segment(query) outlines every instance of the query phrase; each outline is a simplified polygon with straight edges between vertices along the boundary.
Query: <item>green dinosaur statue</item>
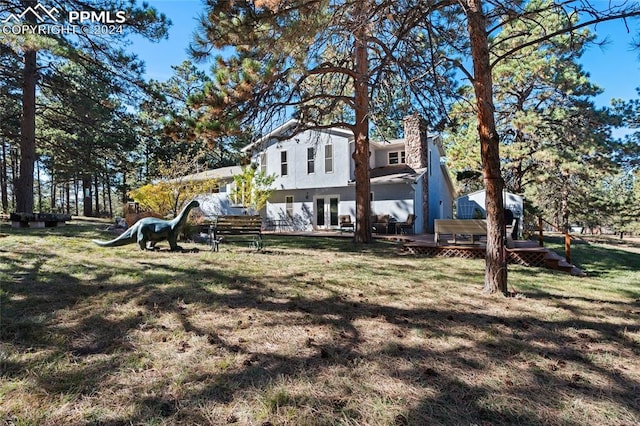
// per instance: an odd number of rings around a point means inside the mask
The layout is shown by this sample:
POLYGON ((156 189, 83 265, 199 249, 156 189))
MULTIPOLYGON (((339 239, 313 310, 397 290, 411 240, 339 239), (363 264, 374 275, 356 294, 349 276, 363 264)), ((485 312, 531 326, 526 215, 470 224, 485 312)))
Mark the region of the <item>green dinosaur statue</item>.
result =
POLYGON ((182 249, 177 244, 177 239, 181 230, 186 222, 190 210, 199 206, 199 201, 193 200, 172 220, 164 220, 152 217, 147 217, 139 220, 117 238, 110 241, 93 240, 94 243, 106 247, 113 247, 130 244, 137 242, 141 250, 154 247, 157 242, 167 240, 169 243, 171 251, 177 251, 182 249))

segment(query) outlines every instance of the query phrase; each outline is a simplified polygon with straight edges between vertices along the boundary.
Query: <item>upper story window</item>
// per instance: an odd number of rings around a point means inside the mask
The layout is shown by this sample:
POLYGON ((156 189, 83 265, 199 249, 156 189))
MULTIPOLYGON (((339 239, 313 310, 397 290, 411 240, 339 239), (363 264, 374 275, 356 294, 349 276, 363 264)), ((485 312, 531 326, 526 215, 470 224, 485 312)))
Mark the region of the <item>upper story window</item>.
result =
POLYGON ((398 164, 402 164, 406 163, 406 156, 405 151, 391 151, 393 152, 388 152, 388 164, 391 165, 398 164))
POLYGON ((288 174, 288 166, 287 151, 281 151, 281 176, 287 176, 288 174))
POLYGON ((267 154, 268 153, 264 152, 260 154, 260 170, 265 176, 267 172, 267 154))
POLYGON ((325 173, 332 173, 333 171, 333 146, 332 144, 328 144, 324 146, 325 158, 325 173))
POLYGON ((314 174, 315 172, 315 156, 316 152, 315 148, 311 147, 307 148, 307 173, 310 174, 314 174))

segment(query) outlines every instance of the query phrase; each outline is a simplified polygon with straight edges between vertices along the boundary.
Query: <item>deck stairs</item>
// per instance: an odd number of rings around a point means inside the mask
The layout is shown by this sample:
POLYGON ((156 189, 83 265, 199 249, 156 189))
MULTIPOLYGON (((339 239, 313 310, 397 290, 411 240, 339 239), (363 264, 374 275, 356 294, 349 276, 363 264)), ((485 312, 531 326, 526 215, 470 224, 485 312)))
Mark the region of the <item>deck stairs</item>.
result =
POLYGON ((572 264, 567 262, 565 258, 561 256, 552 250, 545 249, 547 252, 544 259, 545 263, 548 268, 565 272, 578 277, 585 277, 586 273, 579 268, 572 264))

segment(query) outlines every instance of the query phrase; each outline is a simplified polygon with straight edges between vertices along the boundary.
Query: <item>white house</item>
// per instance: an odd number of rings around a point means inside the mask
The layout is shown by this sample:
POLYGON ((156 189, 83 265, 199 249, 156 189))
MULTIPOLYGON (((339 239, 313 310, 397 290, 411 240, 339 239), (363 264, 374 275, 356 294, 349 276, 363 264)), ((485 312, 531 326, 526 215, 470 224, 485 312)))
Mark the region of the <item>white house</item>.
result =
MULTIPOLYGON (((314 230, 339 228, 339 215, 349 215, 355 220, 355 166, 352 156, 354 149, 354 138, 351 132, 338 128, 311 130, 286 137, 298 122, 292 120, 242 149, 250 157, 252 162, 268 174, 275 174, 274 191, 261 215, 266 218, 286 224, 296 230, 314 230)), ((372 214, 387 215, 399 222, 405 221, 409 214, 416 214, 415 233, 432 232, 434 219, 453 217, 454 188, 442 159, 444 152, 439 135, 427 134, 425 122, 416 115, 404 119, 405 139, 370 143, 371 192, 372 214)), ((214 194, 201 201, 205 214, 229 214, 224 209, 214 208, 213 198, 225 198, 224 194, 214 194)), ((217 201, 217 207, 223 206, 224 202, 217 201)))

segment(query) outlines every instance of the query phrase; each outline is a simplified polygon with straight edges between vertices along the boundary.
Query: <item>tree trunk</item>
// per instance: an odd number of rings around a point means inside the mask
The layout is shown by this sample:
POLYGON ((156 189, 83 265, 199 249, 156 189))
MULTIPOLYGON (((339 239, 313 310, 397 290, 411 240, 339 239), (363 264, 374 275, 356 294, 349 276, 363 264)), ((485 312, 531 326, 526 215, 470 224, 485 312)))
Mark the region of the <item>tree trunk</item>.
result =
POLYGON ((100 208, 100 203, 99 180, 99 178, 97 172, 94 178, 94 186, 95 206, 95 216, 99 218, 101 213, 100 208))
POLYGON ((71 211, 70 186, 71 185, 69 181, 67 181, 65 185, 66 201, 66 207, 65 212, 68 216, 69 215, 71 211))
MULTIPOLYGON (((21 123, 20 158, 20 168, 19 177, 15 185, 16 205, 16 212, 33 213, 34 203, 34 168, 36 153, 35 137, 37 65, 37 56, 35 50, 26 50, 24 53, 24 62, 22 92, 22 101, 23 105, 21 123)), ((26 5, 32 5, 36 2, 30 1, 26 5)))
POLYGON ((568 177, 562 176, 561 180, 562 184, 561 193, 561 220, 562 232, 568 232, 570 226, 569 224, 570 222, 569 217, 570 219, 569 196, 569 188, 568 177))
POLYGON ((368 130, 369 126, 368 117, 369 92, 368 87, 369 66, 368 61, 366 16, 364 12, 366 8, 366 2, 358 1, 355 5, 356 20, 361 23, 355 33, 355 65, 357 77, 355 84, 355 124, 354 128, 355 146, 353 157, 355 165, 356 221, 354 236, 354 243, 368 243, 372 241, 370 218, 371 210, 369 156, 369 143, 368 130))
POLYGON ((91 180, 91 176, 85 175, 82 180, 83 202, 83 215, 89 217, 93 215, 92 205, 91 188, 92 183, 91 180))
POLYGON ((103 186, 103 191, 102 193, 106 195, 106 199, 103 200, 102 204, 106 207, 108 202, 109 210, 108 209, 109 217, 113 217, 113 201, 111 198, 111 176, 109 173, 109 169, 105 160, 104 170, 105 170, 104 174, 105 176, 103 186))
POLYGON ((79 183, 77 177, 75 177, 73 182, 74 186, 74 195, 75 201, 74 199, 75 205, 75 215, 78 216, 79 214, 79 183))
POLYGON ((55 211, 55 208, 57 200, 56 199, 57 195, 56 190, 57 192, 57 187, 55 183, 55 171, 54 173, 53 168, 52 166, 51 174, 50 179, 51 177, 51 186, 50 190, 51 198, 50 204, 51 206, 52 212, 55 211))
POLYGON ((123 205, 126 205, 128 201, 127 186, 127 169, 126 164, 123 168, 122 173, 122 196, 121 200, 123 205))
POLYGON ((4 141, 2 143, 2 152, 0 176, 0 183, 1 199, 2 211, 7 213, 9 208, 8 195, 8 187, 7 183, 8 181, 7 166, 6 145, 4 141))
POLYGON ((13 184, 11 189, 11 204, 15 209, 17 204, 16 197, 16 192, 17 182, 19 171, 19 155, 18 150, 14 149, 10 149, 11 167, 11 180, 10 180, 13 184))
POLYGON ((38 207, 38 211, 42 212, 42 183, 40 173, 40 161, 36 161, 36 173, 37 185, 38 207))
POLYGON ((493 293, 500 292, 507 295, 507 267, 505 247, 505 231, 503 197, 503 182, 500 168, 499 145, 499 139, 496 128, 494 113, 492 78, 487 31, 487 22, 482 7, 482 0, 466 0, 467 6, 468 29, 470 37, 474 74, 473 82, 477 105, 478 130, 480 139, 483 174, 486 191, 487 235, 485 281, 483 293, 493 293))

